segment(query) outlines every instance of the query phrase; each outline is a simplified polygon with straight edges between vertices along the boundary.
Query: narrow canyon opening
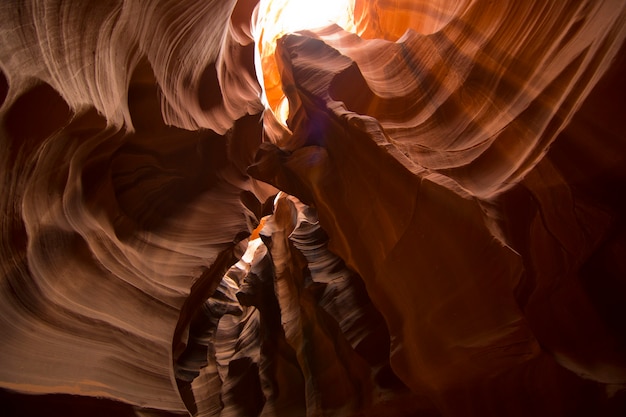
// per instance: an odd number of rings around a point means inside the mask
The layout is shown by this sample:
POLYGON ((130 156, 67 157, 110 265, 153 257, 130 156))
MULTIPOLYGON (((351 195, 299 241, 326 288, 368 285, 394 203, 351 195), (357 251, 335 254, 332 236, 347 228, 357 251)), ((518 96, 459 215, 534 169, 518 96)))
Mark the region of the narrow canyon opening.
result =
POLYGON ((8 417, 118 415, 126 417, 233 416, 608 417, 622 417, 626 408, 626 205, 622 194, 626 187, 626 3, 620 0, 524 0, 359 0, 319 2, 264 0, 47 0, 15 0, 0 7, 0 408, 8 417))
POLYGON ((304 30, 320 28, 330 25, 337 25, 348 32, 355 32, 356 28, 354 20, 354 0, 326 0, 315 2, 300 0, 260 0, 252 24, 256 48, 255 53, 255 61, 257 77, 262 88, 262 100, 266 107, 270 109, 279 122, 286 127, 289 113, 289 103, 283 92, 280 71, 275 55, 277 41, 284 35, 304 30))

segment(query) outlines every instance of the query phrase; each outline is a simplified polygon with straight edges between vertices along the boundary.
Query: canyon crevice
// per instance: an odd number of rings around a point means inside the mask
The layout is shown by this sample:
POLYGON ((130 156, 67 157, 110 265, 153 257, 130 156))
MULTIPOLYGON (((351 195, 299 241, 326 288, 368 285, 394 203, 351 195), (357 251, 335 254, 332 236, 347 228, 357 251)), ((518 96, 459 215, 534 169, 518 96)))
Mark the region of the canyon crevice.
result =
POLYGON ((622 416, 626 411, 626 52, 626 3, 619 0, 515 1, 463 0, 406 1, 355 0, 351 32, 336 24, 284 34, 269 46, 255 42, 264 29, 255 22, 263 2, 252 0, 168 0, 54 1, 20 0, 0 5, 0 389, 0 409, 6 416, 483 416, 622 416))

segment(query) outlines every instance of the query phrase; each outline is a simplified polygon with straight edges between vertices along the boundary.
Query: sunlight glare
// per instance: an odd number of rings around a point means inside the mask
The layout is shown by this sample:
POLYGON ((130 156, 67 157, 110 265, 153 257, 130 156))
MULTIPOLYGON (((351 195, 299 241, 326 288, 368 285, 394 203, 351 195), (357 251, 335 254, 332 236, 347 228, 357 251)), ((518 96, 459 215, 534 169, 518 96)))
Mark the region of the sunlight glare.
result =
POLYGON ((263 90, 263 95, 262 99, 266 107, 270 108, 282 124, 286 126, 288 107, 285 97, 282 91, 280 77, 274 55, 277 40, 285 34, 307 29, 313 29, 327 26, 334 23, 340 26, 347 31, 354 32, 354 0, 260 0, 257 11, 258 13, 254 30, 254 35, 257 48, 255 57, 257 76, 263 90))

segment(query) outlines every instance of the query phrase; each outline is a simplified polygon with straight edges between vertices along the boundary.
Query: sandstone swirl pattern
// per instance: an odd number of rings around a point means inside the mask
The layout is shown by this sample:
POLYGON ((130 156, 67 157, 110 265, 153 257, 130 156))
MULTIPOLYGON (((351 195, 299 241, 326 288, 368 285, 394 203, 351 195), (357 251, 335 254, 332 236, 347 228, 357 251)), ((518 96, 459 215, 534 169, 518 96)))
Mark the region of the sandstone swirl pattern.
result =
POLYGON ((626 81, 626 3, 620 0, 561 1, 355 1, 355 34, 333 26, 286 35, 278 41, 270 77, 289 100, 290 113, 284 128, 264 106, 255 73, 254 0, 156 1, 23 1, 0 5, 0 380, 2 408, 9 415, 52 415, 347 416, 620 416, 626 406, 626 217, 626 81))

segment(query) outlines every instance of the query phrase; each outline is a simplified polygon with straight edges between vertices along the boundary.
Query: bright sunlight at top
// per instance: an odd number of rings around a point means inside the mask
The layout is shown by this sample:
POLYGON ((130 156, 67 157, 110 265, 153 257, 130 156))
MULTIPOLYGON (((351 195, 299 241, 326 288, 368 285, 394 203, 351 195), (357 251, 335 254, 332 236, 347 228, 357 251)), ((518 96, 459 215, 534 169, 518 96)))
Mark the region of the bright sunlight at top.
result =
POLYGON ((353 24, 354 0, 261 0, 259 7, 260 13, 259 17, 260 23, 269 37, 280 36, 286 33, 326 26, 334 22, 348 31, 353 24))
POLYGON ((312 29, 327 26, 334 23, 349 31, 354 32, 354 0, 260 0, 255 28, 255 38, 258 52, 256 65, 258 78, 263 88, 263 99, 267 107, 271 108, 278 119, 284 124, 287 118, 288 106, 280 85, 280 78, 274 57, 276 41, 285 34, 307 29, 312 29))

